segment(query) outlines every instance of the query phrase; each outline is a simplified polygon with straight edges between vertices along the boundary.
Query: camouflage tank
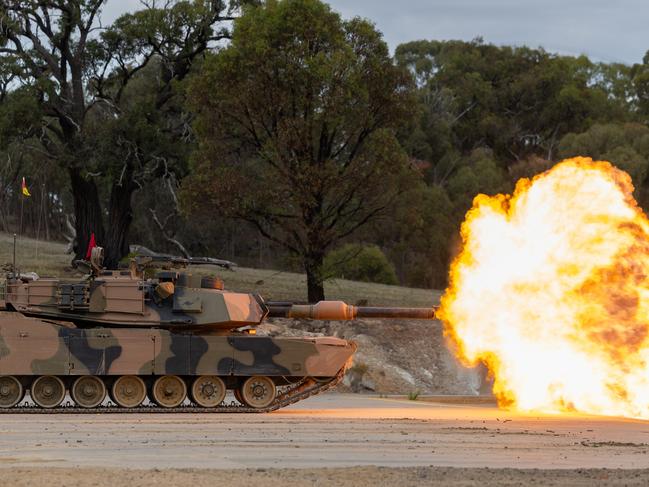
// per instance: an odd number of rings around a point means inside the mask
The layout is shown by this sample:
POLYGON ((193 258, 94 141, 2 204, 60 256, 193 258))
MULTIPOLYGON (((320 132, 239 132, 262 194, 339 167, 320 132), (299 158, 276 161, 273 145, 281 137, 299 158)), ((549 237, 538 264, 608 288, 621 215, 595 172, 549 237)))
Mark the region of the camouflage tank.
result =
MULTIPOLYGON (((12 271, 0 283, 0 411, 24 411, 77 412, 161 411, 267 412, 280 408, 328 389, 340 382, 357 347, 353 342, 333 337, 272 337, 256 335, 256 327, 268 317, 278 317, 332 320, 352 320, 360 317, 434 319, 434 308, 378 308, 350 306, 340 301, 326 301, 311 305, 265 302, 259 295, 226 291, 220 279, 196 276, 174 268, 160 271, 150 276, 151 267, 160 264, 150 257, 132 259, 129 269, 107 270, 102 267, 102 249, 93 248, 86 277, 77 280, 44 278, 12 271), (20 405, 28 389, 34 405, 20 405), (224 402, 228 389, 233 392, 236 402, 224 402), (68 391, 72 401, 64 402, 68 391)), ((177 259, 170 264, 189 264, 177 259)))

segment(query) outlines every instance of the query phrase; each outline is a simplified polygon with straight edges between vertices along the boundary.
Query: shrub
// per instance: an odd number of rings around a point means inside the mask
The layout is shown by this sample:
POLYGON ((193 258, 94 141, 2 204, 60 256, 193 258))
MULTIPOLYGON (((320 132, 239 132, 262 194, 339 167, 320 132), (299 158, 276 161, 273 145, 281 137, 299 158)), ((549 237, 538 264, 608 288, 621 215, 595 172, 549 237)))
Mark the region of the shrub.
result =
POLYGON ((396 285, 398 282, 394 266, 376 245, 347 244, 330 252, 325 259, 324 270, 324 275, 328 278, 335 277, 359 281, 396 285))
POLYGON ((416 401, 417 400, 420 393, 418 390, 416 391, 410 392, 408 395, 408 399, 412 401, 416 401))

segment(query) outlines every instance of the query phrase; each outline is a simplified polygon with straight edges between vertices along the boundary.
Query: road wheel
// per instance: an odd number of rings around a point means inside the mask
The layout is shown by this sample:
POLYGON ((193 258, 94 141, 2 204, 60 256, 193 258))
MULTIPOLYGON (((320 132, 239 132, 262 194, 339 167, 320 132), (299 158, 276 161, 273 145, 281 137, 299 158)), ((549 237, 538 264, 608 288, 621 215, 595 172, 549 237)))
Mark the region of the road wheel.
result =
POLYGON ((80 376, 74 383, 71 389, 71 395, 76 404, 85 408, 93 408, 98 406, 104 401, 106 394, 106 389, 105 385, 101 379, 95 376, 80 376))
POLYGON ((139 406, 144 400, 146 396, 146 387, 143 380, 137 376, 129 375, 131 376, 121 376, 115 380, 111 389, 111 396, 115 403, 122 407, 129 408, 139 406))
POLYGON ((166 375, 158 378, 153 385, 152 392, 153 400, 162 407, 171 408, 179 406, 186 399, 187 389, 185 382, 177 376, 173 375, 166 375))
POLYGON ((240 393, 243 403, 251 407, 260 409, 269 406, 275 398, 276 392, 276 387, 273 381, 269 378, 265 376, 253 376, 246 380, 241 387, 240 393))
POLYGON ((21 383, 13 376, 0 376, 0 408, 10 408, 16 405, 23 399, 25 391, 21 383))
POLYGON ((217 406, 224 400, 226 393, 226 387, 222 379, 216 376, 199 376, 194 381, 192 385, 191 393, 193 401, 200 406, 208 408, 217 406))
POLYGON ((32 400, 39 406, 43 408, 53 408, 59 405, 65 397, 66 391, 65 385, 61 379, 55 376, 47 376, 39 376, 33 383, 30 390, 32 400))

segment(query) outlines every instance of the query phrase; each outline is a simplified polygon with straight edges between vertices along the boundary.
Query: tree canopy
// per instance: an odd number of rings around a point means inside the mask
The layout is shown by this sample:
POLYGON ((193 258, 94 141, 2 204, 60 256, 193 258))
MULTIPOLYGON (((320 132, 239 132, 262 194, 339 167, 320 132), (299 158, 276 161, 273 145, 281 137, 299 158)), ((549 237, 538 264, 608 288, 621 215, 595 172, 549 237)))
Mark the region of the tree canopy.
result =
POLYGON ((184 183, 184 199, 190 208, 221 212, 250 222, 264 235, 300 257, 307 276, 310 301, 324 298, 321 270, 326 251, 334 243, 348 236, 386 209, 403 189, 413 171, 395 136, 396 130, 415 108, 409 74, 392 63, 387 46, 370 22, 358 19, 344 21, 326 5, 316 0, 284 0, 246 9, 244 16, 236 21, 231 44, 225 49, 207 59, 202 72, 193 82, 191 96, 197 116, 197 131, 200 144, 194 173, 184 183))
POLYGON ((10 86, 17 85, 26 96, 11 95, 13 104, 26 103, 22 110, 9 106, 7 124, 19 126, 31 121, 25 130, 14 131, 12 141, 27 150, 35 151, 68 173, 73 200, 77 242, 75 249, 78 258, 84 255, 91 233, 106 249, 106 263, 113 266, 128 251, 127 238, 132 217, 131 196, 149 178, 167 176, 177 159, 174 148, 185 132, 181 104, 171 106, 178 91, 176 84, 188 75, 195 60, 214 42, 227 37, 230 33, 221 24, 232 19, 232 13, 238 4, 204 0, 171 2, 163 8, 152 7, 124 15, 105 28, 99 23, 104 0, 70 0, 66 1, 8 0, 0 5, 0 73, 2 93, 10 86), (135 88, 136 94, 129 95, 130 86, 142 77, 144 69, 155 69, 157 73, 146 87, 135 88), (29 118, 22 115, 29 109, 33 109, 29 118), (103 200, 101 190, 105 187, 107 195, 103 200))

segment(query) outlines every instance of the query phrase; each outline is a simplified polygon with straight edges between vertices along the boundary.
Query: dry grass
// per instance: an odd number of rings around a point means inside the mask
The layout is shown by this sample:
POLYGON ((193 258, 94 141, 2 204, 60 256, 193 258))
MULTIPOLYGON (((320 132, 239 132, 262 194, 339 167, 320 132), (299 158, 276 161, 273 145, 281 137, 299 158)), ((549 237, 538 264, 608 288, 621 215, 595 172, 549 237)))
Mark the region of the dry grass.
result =
MULTIPOLYGON (((325 292, 327 299, 335 300, 339 299, 354 304, 365 299, 369 305, 401 306, 430 306, 439 303, 440 292, 428 290, 353 281, 341 279, 330 279, 325 284, 325 292)), ((268 299, 277 300, 306 301, 306 277, 302 274, 269 270, 241 268, 231 271, 215 270, 224 279, 228 288, 235 290, 244 290, 257 292, 268 299)))
MULTIPOLYGON (((249 292, 257 292, 269 300, 306 301, 306 277, 302 274, 263 269, 237 268, 232 272, 213 266, 195 266, 195 272, 203 274, 216 274, 224 280, 228 289, 249 292)), ((402 306, 430 306, 439 303, 440 291, 435 291, 352 281, 341 279, 333 279, 326 282, 325 289, 327 299, 340 299, 352 304, 366 299, 368 305, 402 306)), ((71 256, 65 253, 65 245, 57 242, 45 242, 27 238, 23 238, 18 241, 17 252, 17 260, 20 268, 25 271, 36 271, 40 276, 69 275, 74 272, 70 267, 71 256)), ((13 235, 0 233, 0 265, 11 262, 13 249, 13 235)))
MULTIPOLYGON (((65 244, 57 242, 45 242, 23 237, 17 240, 16 252, 16 256, 18 267, 23 271, 33 271, 37 273, 41 276, 70 275, 72 272, 70 265, 72 259, 71 255, 65 253, 65 244)), ((13 256, 13 235, 0 232, 0 265, 12 262, 13 256)))

